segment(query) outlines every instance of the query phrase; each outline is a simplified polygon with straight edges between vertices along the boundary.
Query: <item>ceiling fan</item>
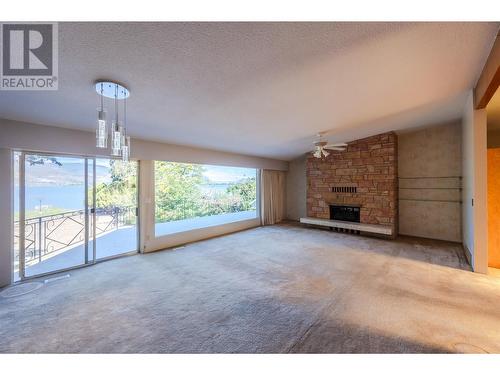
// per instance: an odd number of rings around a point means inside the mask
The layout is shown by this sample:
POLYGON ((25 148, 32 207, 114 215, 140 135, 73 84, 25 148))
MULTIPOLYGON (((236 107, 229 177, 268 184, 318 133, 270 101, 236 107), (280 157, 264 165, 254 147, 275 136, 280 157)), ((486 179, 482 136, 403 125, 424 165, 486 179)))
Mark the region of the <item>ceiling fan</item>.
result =
POLYGON ((329 144, 323 137, 324 133, 321 132, 317 134, 318 140, 314 142, 315 149, 312 151, 312 155, 316 158, 326 157, 331 154, 327 150, 341 151, 345 151, 347 144, 345 143, 329 144))

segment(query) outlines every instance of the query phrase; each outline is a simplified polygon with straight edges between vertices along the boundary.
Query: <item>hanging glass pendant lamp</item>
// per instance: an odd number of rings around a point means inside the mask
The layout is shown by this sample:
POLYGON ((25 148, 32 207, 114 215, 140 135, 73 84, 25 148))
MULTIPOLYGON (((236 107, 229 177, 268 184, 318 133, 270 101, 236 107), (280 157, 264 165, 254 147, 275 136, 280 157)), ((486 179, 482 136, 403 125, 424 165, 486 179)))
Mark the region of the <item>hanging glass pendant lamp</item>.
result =
MULTIPOLYGON (((100 107, 98 110, 98 116, 96 134, 96 148, 107 148, 108 133, 103 103, 104 99, 103 92, 103 82, 100 85, 100 107)), ((97 91, 97 85, 96 88, 97 91)))
POLYGON ((100 81, 96 83, 96 91, 101 97, 101 107, 98 113, 98 127, 96 131, 96 145, 100 148, 107 148, 107 143, 108 134, 103 101, 105 97, 114 100, 114 104, 115 115, 110 129, 111 145, 111 155, 116 157, 121 156, 123 161, 128 161, 130 154, 130 138, 127 134, 126 129, 126 100, 130 95, 129 90, 122 85, 115 82, 105 81, 100 81), (119 118, 119 101, 123 101, 123 123, 119 118))
POLYGON ((115 96, 114 100, 115 110, 115 117, 114 121, 112 125, 112 131, 111 135, 112 139, 112 150, 111 154, 114 156, 121 156, 122 138, 122 133, 123 129, 120 125, 119 121, 118 104, 118 88, 116 84, 115 89, 115 96))
POLYGON ((126 132, 127 127, 126 108, 127 99, 125 97, 124 102, 124 112, 123 121, 124 125, 123 130, 121 133, 121 151, 122 159, 125 163, 129 161, 130 151, 130 138, 127 134, 127 130, 126 132))
POLYGON ((111 155, 114 156, 121 156, 122 133, 123 128, 119 125, 119 123, 115 121, 112 126, 111 134, 112 138, 111 155))

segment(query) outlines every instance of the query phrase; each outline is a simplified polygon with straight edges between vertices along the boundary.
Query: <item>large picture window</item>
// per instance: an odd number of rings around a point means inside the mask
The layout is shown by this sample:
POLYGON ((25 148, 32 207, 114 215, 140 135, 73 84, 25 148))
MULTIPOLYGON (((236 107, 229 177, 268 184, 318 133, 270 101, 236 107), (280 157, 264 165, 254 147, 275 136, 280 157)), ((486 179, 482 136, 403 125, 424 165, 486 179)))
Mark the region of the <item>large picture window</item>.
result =
POLYGON ((257 170, 250 168, 229 167, 182 163, 159 161, 155 161, 155 236, 160 236, 216 225, 257 218, 257 170))

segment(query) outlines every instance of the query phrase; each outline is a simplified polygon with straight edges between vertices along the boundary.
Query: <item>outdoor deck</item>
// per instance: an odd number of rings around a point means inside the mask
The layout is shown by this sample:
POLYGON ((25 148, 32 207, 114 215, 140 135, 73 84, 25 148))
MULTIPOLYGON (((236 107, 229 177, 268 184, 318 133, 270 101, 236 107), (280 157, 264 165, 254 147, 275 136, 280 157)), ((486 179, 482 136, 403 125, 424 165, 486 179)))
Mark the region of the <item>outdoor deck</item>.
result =
MULTIPOLYGON (((238 221, 252 219, 256 219, 256 211, 242 211, 242 212, 187 219, 156 224, 155 229, 155 236, 161 236, 168 235, 205 227, 218 225, 238 221)), ((96 238, 96 260, 131 252, 138 249, 137 232, 137 226, 123 226, 102 234, 96 238)), ((79 244, 67 247, 51 256, 45 257, 39 262, 32 262, 26 266, 26 275, 27 277, 77 266, 85 264, 85 246, 83 242, 79 244)), ((93 258, 93 241, 89 241, 87 259, 91 262, 93 258)), ((15 277, 17 281, 20 277, 16 271, 15 277)))

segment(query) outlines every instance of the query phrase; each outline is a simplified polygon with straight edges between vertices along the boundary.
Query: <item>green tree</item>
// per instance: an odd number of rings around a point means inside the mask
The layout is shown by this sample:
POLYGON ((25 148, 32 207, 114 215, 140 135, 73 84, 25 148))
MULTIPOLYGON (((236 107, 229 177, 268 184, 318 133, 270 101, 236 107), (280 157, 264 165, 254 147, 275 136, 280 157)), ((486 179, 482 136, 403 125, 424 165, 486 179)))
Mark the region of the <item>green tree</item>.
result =
POLYGON ((97 208, 128 207, 136 205, 136 193, 137 189, 136 172, 136 167, 135 163, 127 163, 120 160, 110 160, 111 180, 109 183, 99 183, 96 187, 96 204, 97 208))
MULTIPOLYGON (((256 178, 247 178, 231 185, 224 191, 215 192, 210 189, 206 190, 202 187, 210 184, 203 175, 204 169, 202 165, 170 162, 156 161, 154 170, 155 176, 155 217, 157 222, 164 222, 196 217, 251 210, 255 209, 256 199, 256 178)), ((128 207, 136 205, 136 188, 135 167, 134 163, 124 163, 118 160, 112 160, 110 164, 111 172, 111 180, 107 183, 101 183, 96 186, 97 193, 96 204, 98 208, 128 207)))
POLYGON ((194 164, 190 164, 158 161, 155 164, 155 203, 156 207, 155 214, 157 221, 170 221, 203 215, 203 201, 200 186, 203 182, 203 166, 194 164))
POLYGON ((252 177, 231 185, 227 189, 228 193, 241 199, 241 210, 250 210, 255 208, 256 196, 256 178, 252 177))

